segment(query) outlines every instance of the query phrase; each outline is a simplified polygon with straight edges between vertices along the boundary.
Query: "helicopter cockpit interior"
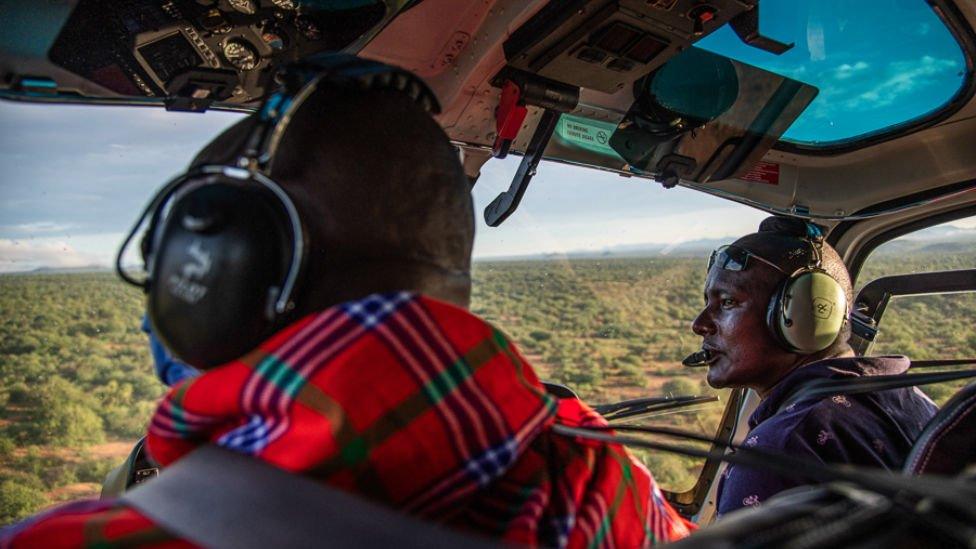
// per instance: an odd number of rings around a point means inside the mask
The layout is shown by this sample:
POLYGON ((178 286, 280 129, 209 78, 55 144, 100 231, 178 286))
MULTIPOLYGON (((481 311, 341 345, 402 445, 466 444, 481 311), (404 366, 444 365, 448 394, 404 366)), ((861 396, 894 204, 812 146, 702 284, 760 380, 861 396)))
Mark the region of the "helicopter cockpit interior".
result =
MULTIPOLYGON (((479 217, 479 231, 513 230, 536 189, 532 184, 547 172, 599 174, 601 185, 622 181, 689 190, 765 213, 793 216, 817 223, 846 263, 859 290, 851 316, 853 349, 860 355, 899 351, 874 342, 898 314, 890 304, 906 296, 959 295, 952 335, 940 348, 917 349, 911 372, 917 384, 955 382, 945 398, 960 410, 944 416, 961 422, 972 406, 972 349, 976 349, 976 256, 967 239, 943 243, 949 268, 880 272, 868 259, 875 250, 901 237, 953 222, 970 223, 976 211, 976 6, 972 0, 881 0, 859 3, 776 0, 123 0, 7 0, 0 9, 0 98, 11 104, 116 105, 185 113, 253 112, 281 82, 281 66, 338 50, 405 68, 423 79, 441 104, 436 119, 455 145, 475 193, 489 193, 479 217), (511 168, 489 191, 482 175, 503 162, 511 168)), ((851 490, 795 497, 786 506, 714 526, 716 482, 731 460, 789 470, 796 462, 726 450, 742 445, 759 396, 739 389, 720 394, 652 396, 633 394, 596 407, 612 424, 694 410, 711 402, 722 408, 690 447, 674 442, 665 428, 651 433, 665 438, 641 446, 643 452, 673 452, 701 459, 689 484, 664 492, 669 502, 702 527, 700 543, 776 545, 807 540, 812 548, 863 543, 897 518, 924 523, 951 544, 976 541, 976 515, 963 502, 973 502, 974 431, 932 434, 943 454, 958 454, 967 463, 940 476, 876 475, 812 466, 807 473, 820 482, 840 481, 851 490), (849 525, 848 530, 804 535, 833 521, 849 525), (769 538, 749 537, 756 531, 769 532, 769 538)), ((524 329, 532 357, 548 358, 550 332, 524 329)), ((562 193, 567 218, 587 209, 586 202, 562 193)), ((610 252, 589 252, 578 257, 597 262, 610 252)), ((692 354, 681 372, 704 364, 692 354)), ((623 344, 606 351, 615 360, 624 355, 623 344)), ((518 259, 517 246, 497 256, 518 259)), ((914 261, 907 250, 895 263, 914 261)), ((518 297, 536 300, 530 288, 518 297)))

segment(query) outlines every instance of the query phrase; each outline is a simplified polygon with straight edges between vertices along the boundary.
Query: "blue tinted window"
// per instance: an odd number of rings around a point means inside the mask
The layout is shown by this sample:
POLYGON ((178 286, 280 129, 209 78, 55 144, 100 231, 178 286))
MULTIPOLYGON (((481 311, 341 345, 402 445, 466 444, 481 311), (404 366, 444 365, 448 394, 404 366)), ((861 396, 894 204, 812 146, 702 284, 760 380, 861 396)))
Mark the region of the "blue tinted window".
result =
POLYGON ((783 140, 797 143, 821 145, 856 139, 923 116, 937 110, 951 100, 962 86, 966 77, 966 61, 960 45, 925 0, 762 0, 760 23, 763 34, 786 43, 795 42, 794 48, 779 57, 743 44, 728 26, 698 42, 696 46, 817 86, 820 94, 783 136, 783 140))

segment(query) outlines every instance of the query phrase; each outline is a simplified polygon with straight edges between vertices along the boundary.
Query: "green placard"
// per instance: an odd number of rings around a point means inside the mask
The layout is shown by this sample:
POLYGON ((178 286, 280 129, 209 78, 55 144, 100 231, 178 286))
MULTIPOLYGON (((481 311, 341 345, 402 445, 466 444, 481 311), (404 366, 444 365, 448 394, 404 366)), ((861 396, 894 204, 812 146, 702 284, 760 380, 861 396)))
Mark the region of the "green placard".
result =
POLYGON ((556 130, 556 136, 563 144, 580 148, 603 155, 617 158, 621 158, 609 144, 610 137, 616 129, 616 124, 603 121, 597 121, 571 115, 564 114, 560 117, 556 130))

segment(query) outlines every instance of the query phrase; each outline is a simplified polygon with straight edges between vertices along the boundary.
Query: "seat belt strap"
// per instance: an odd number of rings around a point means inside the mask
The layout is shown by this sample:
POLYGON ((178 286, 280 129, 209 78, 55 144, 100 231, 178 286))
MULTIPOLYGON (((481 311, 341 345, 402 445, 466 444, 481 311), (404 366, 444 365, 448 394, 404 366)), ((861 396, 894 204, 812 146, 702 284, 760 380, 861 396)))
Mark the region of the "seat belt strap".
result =
POLYGON ((379 548, 398 547, 421 548, 492 547, 496 545, 408 517, 392 510, 268 465, 257 459, 209 445, 198 449, 166 468, 158 477, 127 492, 120 500, 171 533, 205 547, 218 548, 261 549, 271 547, 288 549, 318 546, 379 548))
POLYGON ((781 409, 804 400, 820 398, 840 394, 851 395, 945 382, 976 377, 976 370, 957 371, 913 374, 904 374, 877 376, 866 376, 851 378, 817 380, 802 386, 789 396, 780 407, 781 409))

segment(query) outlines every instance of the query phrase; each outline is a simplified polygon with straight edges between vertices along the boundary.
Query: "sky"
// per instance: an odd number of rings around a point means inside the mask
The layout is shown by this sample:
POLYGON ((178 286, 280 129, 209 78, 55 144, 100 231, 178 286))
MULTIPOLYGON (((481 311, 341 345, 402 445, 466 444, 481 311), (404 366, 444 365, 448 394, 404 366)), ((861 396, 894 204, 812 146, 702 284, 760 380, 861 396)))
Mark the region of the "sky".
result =
MULTIPOLYGON (((161 109, 124 107, 32 105, 0 101, 0 224, 0 272, 24 271, 42 267, 62 268, 110 265, 124 236, 156 189, 185 168, 198 149, 236 120, 239 114, 211 112, 205 114, 169 113, 161 109)), ((767 214, 758 210, 683 188, 666 189, 652 181, 543 161, 518 210, 499 228, 486 227, 482 215, 485 206, 509 185, 520 159, 512 155, 509 159, 488 161, 474 190, 477 227, 474 257, 482 258, 605 249, 612 246, 651 243, 675 244, 700 239, 729 239, 753 231, 767 214)), ((955 222, 957 226, 976 228, 976 219, 955 222)))
MULTIPOLYGON (((0 272, 29 270, 39 267, 109 266, 122 238, 156 188, 183 170, 198 149, 241 115, 229 113, 170 113, 158 108, 34 105, 0 101, 0 272)), ((797 46, 779 57, 743 45, 727 27, 704 39, 697 45, 819 87, 819 96, 784 136, 793 140, 826 142, 851 137, 925 114, 945 103, 959 89, 964 60, 957 44, 923 0, 763 0, 761 31, 797 46)), ((765 213, 683 188, 665 189, 653 181, 544 162, 517 212, 498 228, 487 227, 480 216, 486 204, 508 187, 520 159, 514 156, 504 160, 490 160, 473 192, 478 222, 475 258, 596 250, 618 245, 653 243, 673 244, 698 239, 731 238, 754 230, 765 213)))
POLYGON ((763 0, 760 5, 760 29, 763 34, 795 46, 780 56, 744 45, 727 26, 697 42, 697 46, 817 87, 820 93, 804 113, 784 134, 786 140, 811 143, 828 143, 868 133, 930 113, 948 102, 963 85, 966 61, 959 45, 928 3, 922 0, 763 0))
MULTIPOLYGON (((233 113, 209 112, 205 114, 173 113, 151 108, 36 105, 0 102, 0 201, 0 272, 31 270, 38 267, 108 266, 125 234, 157 188, 185 168, 198 149, 241 116, 233 113)), ((619 244, 680 242, 702 238, 728 237, 753 230, 765 215, 757 210, 681 188, 667 190, 652 181, 544 162, 517 212, 499 228, 486 227, 481 216, 485 206, 510 184, 520 158, 513 156, 505 160, 491 160, 485 167, 473 193, 478 223, 475 252, 477 258, 600 249, 619 244)))

